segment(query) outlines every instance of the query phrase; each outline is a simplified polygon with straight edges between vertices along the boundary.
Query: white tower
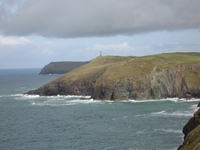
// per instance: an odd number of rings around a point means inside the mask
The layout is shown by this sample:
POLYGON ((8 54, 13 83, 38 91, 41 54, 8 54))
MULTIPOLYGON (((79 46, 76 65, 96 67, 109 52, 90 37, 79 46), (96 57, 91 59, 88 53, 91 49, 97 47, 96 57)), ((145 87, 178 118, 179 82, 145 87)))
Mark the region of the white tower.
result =
POLYGON ((102 51, 100 51, 100 58, 102 55, 102 51))

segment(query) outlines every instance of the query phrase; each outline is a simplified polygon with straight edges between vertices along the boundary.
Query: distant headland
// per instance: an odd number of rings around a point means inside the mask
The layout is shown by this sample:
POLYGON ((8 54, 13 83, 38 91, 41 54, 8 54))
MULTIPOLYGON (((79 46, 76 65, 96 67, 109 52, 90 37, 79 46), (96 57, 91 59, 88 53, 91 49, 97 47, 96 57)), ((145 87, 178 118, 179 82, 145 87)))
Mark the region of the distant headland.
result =
POLYGON ((43 67, 39 74, 41 75, 48 74, 64 74, 73 70, 77 68, 90 62, 90 61, 81 62, 79 61, 63 61, 59 62, 52 62, 48 64, 43 67))
POLYGON ((117 56, 104 56, 98 57, 94 59, 90 62, 67 73, 45 85, 35 90, 30 91, 25 94, 37 94, 41 96, 60 95, 90 95, 93 99, 108 100, 126 100, 131 99, 138 100, 159 99, 176 97, 189 99, 192 98, 200 98, 200 53, 167 53, 163 54, 153 55, 148 56, 138 57, 131 56, 127 57, 117 56))

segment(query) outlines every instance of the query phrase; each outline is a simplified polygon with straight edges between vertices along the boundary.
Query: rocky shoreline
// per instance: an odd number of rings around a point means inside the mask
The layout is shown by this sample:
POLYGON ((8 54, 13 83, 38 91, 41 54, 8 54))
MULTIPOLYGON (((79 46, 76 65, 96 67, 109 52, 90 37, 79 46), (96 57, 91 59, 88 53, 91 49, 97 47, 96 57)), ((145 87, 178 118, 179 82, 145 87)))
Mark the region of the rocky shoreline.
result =
POLYGON ((184 135, 184 140, 181 146, 179 146, 178 150, 199 150, 200 148, 200 109, 198 109, 194 114, 193 116, 183 128, 183 132, 185 136, 184 135))

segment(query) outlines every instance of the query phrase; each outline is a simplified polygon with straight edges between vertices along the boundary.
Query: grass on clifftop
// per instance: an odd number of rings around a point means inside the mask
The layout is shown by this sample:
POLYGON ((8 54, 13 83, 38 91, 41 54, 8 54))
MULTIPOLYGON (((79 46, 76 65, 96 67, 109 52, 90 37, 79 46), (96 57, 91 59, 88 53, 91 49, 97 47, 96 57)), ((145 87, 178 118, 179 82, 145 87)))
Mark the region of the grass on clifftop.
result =
POLYGON ((162 69, 182 64, 200 63, 200 53, 163 53, 165 54, 160 54, 141 57, 127 56, 128 57, 118 56, 106 56, 98 57, 94 59, 89 63, 74 70, 58 78, 64 81, 67 79, 73 80, 86 79, 92 79, 98 76, 98 80, 111 80, 124 78, 128 77, 132 77, 140 75, 144 75, 149 73, 154 69, 152 68, 157 67, 162 70, 162 69))

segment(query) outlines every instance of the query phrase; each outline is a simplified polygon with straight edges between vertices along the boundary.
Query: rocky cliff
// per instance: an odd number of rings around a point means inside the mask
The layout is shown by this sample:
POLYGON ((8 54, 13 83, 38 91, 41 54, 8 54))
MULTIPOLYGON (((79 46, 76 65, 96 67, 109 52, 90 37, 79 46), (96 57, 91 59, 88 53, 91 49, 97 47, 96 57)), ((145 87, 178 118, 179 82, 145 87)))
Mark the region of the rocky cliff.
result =
POLYGON ((180 150, 200 150, 200 109, 198 110, 194 113, 194 115, 188 122, 184 127, 183 130, 183 132, 185 135, 183 144, 177 149, 180 150))
POLYGON ((75 62, 68 61, 64 61, 62 62, 52 62, 43 67, 40 73, 39 74, 64 74, 79 67, 88 63, 89 63, 89 61, 83 62, 79 62, 73 61, 75 62))
POLYGON ((89 63, 74 70, 35 90, 27 92, 27 94, 38 94, 42 96, 49 95, 91 95, 94 99, 109 100, 124 100, 131 99, 140 100, 157 99, 174 97, 187 98, 193 98, 191 97, 200 98, 200 53, 172 53, 170 54, 164 54, 141 57, 130 57, 110 56, 98 57, 93 60, 89 63))

